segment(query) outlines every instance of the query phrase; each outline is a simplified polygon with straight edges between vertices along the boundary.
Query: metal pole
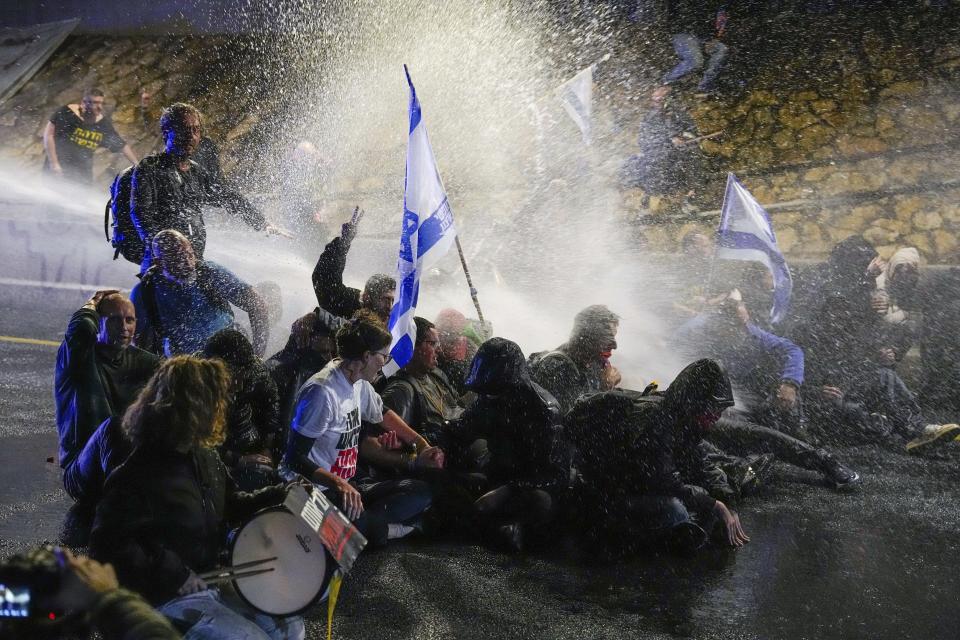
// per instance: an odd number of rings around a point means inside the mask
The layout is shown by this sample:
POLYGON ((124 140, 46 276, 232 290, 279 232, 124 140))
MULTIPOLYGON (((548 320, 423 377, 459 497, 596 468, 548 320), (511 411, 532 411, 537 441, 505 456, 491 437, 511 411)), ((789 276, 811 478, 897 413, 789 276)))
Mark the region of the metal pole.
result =
POLYGON ((458 251, 460 259, 466 278, 472 300, 477 312, 479 321, 483 324, 484 318, 479 303, 476 290, 473 285, 471 276, 466 262, 465 257, 460 241, 459 236, 455 236, 455 241, 458 251))

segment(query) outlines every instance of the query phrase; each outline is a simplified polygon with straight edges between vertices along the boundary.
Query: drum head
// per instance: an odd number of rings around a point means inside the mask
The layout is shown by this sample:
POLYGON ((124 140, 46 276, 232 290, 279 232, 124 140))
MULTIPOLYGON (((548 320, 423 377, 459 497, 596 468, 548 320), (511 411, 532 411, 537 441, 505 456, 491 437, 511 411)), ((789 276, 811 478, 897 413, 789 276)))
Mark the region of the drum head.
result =
POLYGON ((232 581, 237 591, 247 604, 264 613, 277 616, 296 615, 310 606, 325 592, 331 576, 336 567, 319 537, 302 519, 284 509, 270 509, 258 513, 237 532, 231 546, 231 566, 272 557, 277 559, 255 569, 273 567, 273 571, 232 581))

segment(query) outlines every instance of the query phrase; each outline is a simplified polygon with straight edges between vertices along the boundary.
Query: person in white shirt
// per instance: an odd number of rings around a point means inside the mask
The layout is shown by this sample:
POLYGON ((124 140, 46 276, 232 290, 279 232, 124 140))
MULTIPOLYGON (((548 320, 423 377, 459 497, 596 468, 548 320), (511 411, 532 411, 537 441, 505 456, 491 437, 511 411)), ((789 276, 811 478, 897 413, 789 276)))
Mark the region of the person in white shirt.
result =
POLYGON ((422 514, 431 504, 432 493, 428 483, 415 479, 403 479, 369 482, 357 478, 357 461, 362 451, 375 457, 396 459, 398 468, 443 468, 444 451, 431 445, 391 410, 384 411, 383 402, 370 384, 391 357, 388 351, 392 336, 376 323, 363 319, 354 319, 337 331, 336 341, 339 356, 307 381, 298 392, 285 454, 281 466, 281 472, 288 480, 300 475, 311 481, 330 498, 374 545, 384 544, 388 539, 405 536, 415 529, 422 514), (377 437, 362 437, 360 425, 364 422, 380 426, 384 434, 377 437))

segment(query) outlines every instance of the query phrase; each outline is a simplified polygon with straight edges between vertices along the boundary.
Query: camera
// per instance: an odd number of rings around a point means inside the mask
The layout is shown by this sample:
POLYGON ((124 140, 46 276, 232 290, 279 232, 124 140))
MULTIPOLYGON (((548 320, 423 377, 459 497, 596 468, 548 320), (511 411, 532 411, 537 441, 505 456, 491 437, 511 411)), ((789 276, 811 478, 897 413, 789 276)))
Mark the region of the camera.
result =
POLYGON ((85 636, 88 628, 86 615, 96 595, 83 584, 70 567, 65 553, 59 547, 45 546, 25 553, 13 556, 0 564, 0 640, 16 638, 47 638, 58 637, 64 634, 85 636))

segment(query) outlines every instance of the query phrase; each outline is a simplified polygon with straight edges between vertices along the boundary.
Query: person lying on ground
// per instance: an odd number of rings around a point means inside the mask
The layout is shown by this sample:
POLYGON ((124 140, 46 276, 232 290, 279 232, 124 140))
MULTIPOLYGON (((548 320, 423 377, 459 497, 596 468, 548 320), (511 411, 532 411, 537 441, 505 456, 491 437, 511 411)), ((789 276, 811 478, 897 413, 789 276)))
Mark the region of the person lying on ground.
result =
POLYGON ((675 332, 672 341, 677 351, 690 358, 711 358, 719 361, 727 371, 737 398, 737 406, 728 408, 707 437, 724 450, 739 454, 773 453, 782 461, 821 473, 837 488, 846 487, 859 482, 859 475, 841 464, 830 454, 809 444, 799 392, 804 380, 804 356, 802 350, 790 341, 763 330, 754 325, 739 291, 734 289, 723 303, 687 322, 675 332))

